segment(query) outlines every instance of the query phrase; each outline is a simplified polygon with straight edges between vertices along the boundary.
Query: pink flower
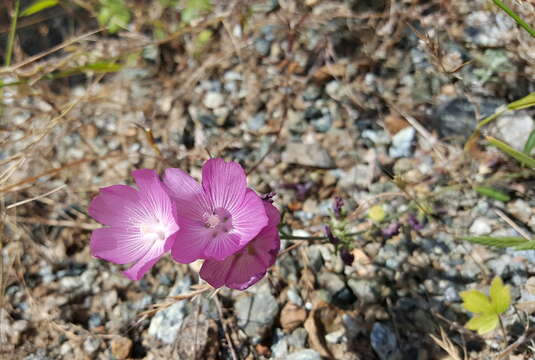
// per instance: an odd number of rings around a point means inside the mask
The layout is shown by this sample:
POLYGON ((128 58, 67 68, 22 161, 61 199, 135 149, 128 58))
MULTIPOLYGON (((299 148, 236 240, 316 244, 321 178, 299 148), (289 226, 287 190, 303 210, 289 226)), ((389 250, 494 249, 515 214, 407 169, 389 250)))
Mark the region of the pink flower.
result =
POLYGON ((253 191, 247 191, 247 184, 245 172, 237 162, 226 162, 222 159, 210 159, 202 166, 202 186, 186 173, 179 169, 170 168, 165 171, 164 182, 168 190, 169 195, 176 201, 176 205, 179 212, 177 219, 180 228, 173 246, 171 250, 172 256, 177 262, 188 263, 200 258, 222 260, 243 247, 253 239, 268 222, 262 201, 253 191))
POLYGON ((156 171, 143 169, 131 172, 140 191, 125 185, 114 185, 100 189, 100 194, 93 199, 89 208, 89 214, 107 227, 94 230, 91 237, 90 248, 93 256, 119 264, 136 263, 123 273, 132 280, 139 280, 172 246, 179 227, 175 220, 176 214, 176 208, 164 189, 156 171))
POLYGON ((200 276, 211 285, 216 288, 223 286, 239 290, 244 290, 257 282, 265 275, 268 268, 274 264, 280 247, 280 240, 277 226, 280 220, 280 215, 278 210, 272 205, 265 200, 264 205, 269 221, 268 223, 254 239, 243 248, 236 253, 228 257, 224 261, 210 260, 206 260, 203 265, 200 271, 200 276))

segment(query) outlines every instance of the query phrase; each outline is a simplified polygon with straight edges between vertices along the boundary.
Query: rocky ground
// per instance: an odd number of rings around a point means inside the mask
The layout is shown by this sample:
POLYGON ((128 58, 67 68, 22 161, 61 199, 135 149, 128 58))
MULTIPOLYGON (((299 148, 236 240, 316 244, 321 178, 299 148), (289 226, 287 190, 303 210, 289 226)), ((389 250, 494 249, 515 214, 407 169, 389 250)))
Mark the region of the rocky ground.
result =
MULTIPOLYGON (((24 84, 2 88, 0 167, 2 270, 1 354, 7 359, 286 359, 290 360, 351 359, 490 359, 501 353, 503 359, 534 359, 535 344, 526 330, 534 320, 535 307, 511 307, 503 317, 505 336, 499 329, 483 336, 462 327, 472 315, 462 308, 459 292, 472 288, 486 290, 493 276, 499 276, 511 287, 513 304, 534 304, 535 252, 498 250, 461 241, 460 235, 532 235, 535 230, 534 175, 483 142, 464 153, 463 146, 479 121, 504 105, 535 91, 535 41, 507 16, 487 1, 269 1, 223 1, 185 28, 179 28, 179 8, 162 1, 131 1, 132 21, 116 35, 89 34, 40 59, 29 58, 99 27, 89 9, 53 8, 20 22, 12 67, 0 72, 0 82, 24 79, 24 84), (92 258, 88 247, 91 230, 100 226, 86 214, 89 202, 102 186, 130 182, 133 169, 179 167, 199 178, 201 165, 210 155, 240 162, 248 172, 249 183, 258 193, 276 192, 275 204, 283 213, 283 250, 267 277, 246 291, 206 290, 196 275, 200 264, 178 265, 166 256, 138 283, 121 275, 122 267, 92 258), (323 226, 335 221, 346 234, 354 261, 347 265, 323 235, 323 226), (492 199, 473 191, 479 184, 498 188, 510 195, 507 201, 492 199), (111 60, 122 67, 106 75, 88 65, 111 60), (337 195, 344 200, 344 219, 333 219, 332 202, 337 195), (75 67, 80 71, 50 80, 48 76, 75 67), (369 217, 369 210, 381 208, 385 213, 369 217), (209 30, 208 41, 199 41, 199 33, 209 30), (515 343, 510 354, 503 350, 515 343)), ((521 150, 534 127, 534 110, 508 112, 483 130, 521 150)), ((533 4, 526 1, 509 3, 533 25, 533 4)), ((0 8, 0 48, 4 48, 9 20, 6 9, 0 8)))

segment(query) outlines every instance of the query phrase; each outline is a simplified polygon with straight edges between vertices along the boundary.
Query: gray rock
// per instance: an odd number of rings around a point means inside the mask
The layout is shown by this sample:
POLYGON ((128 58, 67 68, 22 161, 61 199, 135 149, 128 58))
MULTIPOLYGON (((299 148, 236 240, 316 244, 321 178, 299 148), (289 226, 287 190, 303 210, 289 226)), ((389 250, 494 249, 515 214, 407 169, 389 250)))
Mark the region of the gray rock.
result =
POLYGON ((102 296, 102 305, 103 305, 105 309, 111 309, 117 304, 118 300, 118 296, 117 291, 114 289, 104 293, 102 296))
POLYGON ((308 259, 309 257, 309 264, 312 268, 314 272, 319 273, 320 273, 321 269, 323 265, 323 261, 321 249, 324 246, 320 244, 312 244, 314 245, 310 245, 306 248, 308 259))
POLYGON ((286 360, 322 360, 322 358, 320 354, 316 351, 311 349, 304 349, 306 350, 302 350, 294 352, 290 354, 286 357, 286 360))
POLYGON ((307 331, 302 327, 296 329, 287 337, 288 343, 291 349, 295 350, 298 349, 303 348, 305 347, 308 335, 307 331))
POLYGON ((208 91, 204 97, 203 102, 203 103, 207 108, 214 109, 218 108, 222 106, 224 102, 224 98, 222 94, 218 92, 213 91, 208 91))
POLYGON ((24 358, 24 360, 50 360, 51 358, 46 355, 46 350, 44 349, 39 349, 33 354, 29 355, 24 358))
POLYGON ((342 95, 341 92, 341 86, 339 82, 335 80, 328 83, 325 88, 326 93, 332 98, 339 101, 342 95))
POLYGON ((487 235, 491 233, 492 232, 492 228, 487 219, 483 218, 479 218, 475 219, 471 226, 469 230, 471 234, 478 235, 487 235))
POLYGON ((296 164, 304 166, 329 169, 335 167, 335 163, 325 149, 324 149, 317 144, 290 143, 286 145, 286 149, 282 154, 282 161, 288 163, 296 164))
POLYGON ((521 111, 508 114, 504 114, 496 120, 497 136, 499 138, 517 150, 522 151, 525 143, 528 139, 529 135, 534 128, 534 122, 532 117, 526 112, 521 111))
POLYGON ((90 355, 96 352, 100 346, 101 342, 100 338, 90 336, 84 341, 83 346, 85 352, 90 355))
MULTIPOLYGON (((464 98, 453 98, 439 106, 435 111, 432 121, 432 125, 439 133, 442 137, 453 138, 458 138, 464 141, 469 136, 473 133, 477 124, 476 114, 474 105, 464 98)), ((482 116, 486 116, 491 115, 498 106, 497 102, 491 101, 481 103, 480 110, 482 116)))
POLYGON ((468 41, 475 44, 486 47, 499 47, 507 45, 514 38, 514 33, 511 31, 514 27, 514 21, 506 14, 502 12, 478 11, 473 11, 465 19, 466 26, 465 33, 468 41))
POLYGON ((287 357, 288 351, 288 339, 287 341, 288 336, 285 336, 281 329, 276 329, 275 339, 276 337, 277 339, 271 347, 272 357, 276 359, 283 359, 287 357))
POLYGON ((345 330, 344 329, 340 329, 330 333, 325 336, 326 341, 333 344, 341 343, 343 339, 345 332, 345 330))
POLYGON ((274 10, 278 7, 278 0, 263 0, 258 2, 254 2, 251 6, 251 11, 255 12, 266 13, 270 12, 274 10))
POLYGON ((330 113, 327 113, 321 117, 317 119, 312 120, 311 123, 314 127, 316 131, 321 132, 323 133, 328 131, 331 127, 333 122, 330 113))
POLYGON ((308 101, 313 101, 317 99, 321 96, 321 88, 318 86, 313 84, 308 86, 307 87, 303 93, 302 98, 303 96, 303 100, 308 101))
POLYGON ((264 113, 258 113, 250 118, 247 122, 247 126, 250 131, 257 131, 264 127, 266 123, 266 114, 264 113))
POLYGON ((254 40, 254 48, 258 54, 264 57, 270 56, 269 55, 271 48, 271 44, 272 42, 262 37, 261 37, 254 40))
POLYGON ((317 279, 320 287, 326 290, 329 294, 329 295, 333 296, 345 288, 345 284, 343 280, 340 275, 329 272, 321 272, 317 279))
POLYGON ((269 283, 266 282, 257 288, 254 295, 245 294, 236 301, 234 305, 235 313, 237 318, 238 324, 252 340, 255 344, 259 342, 267 330, 271 328, 279 311, 279 306, 275 297, 272 295, 269 283))
POLYGON ((290 286, 287 292, 287 294, 288 300, 301 307, 302 305, 303 307, 303 301, 298 291, 295 287, 291 286, 290 286))
POLYGON ((454 287, 450 286, 444 291, 444 299, 449 302, 455 302, 460 301, 460 298, 457 291, 454 287))
MULTIPOLYGON (((152 336, 161 341, 168 344, 175 342, 180 328, 184 319, 187 314, 187 300, 177 302, 166 309, 159 311, 151 320, 148 331, 149 335, 152 336)), ((175 296, 188 291, 191 284, 191 280, 189 276, 185 276, 185 277, 176 281, 175 285, 170 291, 169 296, 175 296)))
POLYGON ((411 156, 412 152, 413 143, 416 133, 415 129, 411 125, 401 130, 392 137, 392 144, 389 150, 389 156, 394 158, 403 157, 407 157, 411 156))
POLYGON ((463 98, 455 98, 439 106, 433 117, 433 125, 443 137, 460 136, 464 138, 470 135, 475 130, 477 122, 474 106, 467 100, 463 98))
POLYGON ((376 281, 372 280, 360 279, 351 279, 347 282, 349 287, 353 292, 358 300, 364 304, 372 304, 377 303, 379 292, 379 285, 376 281))
POLYGON ((393 331, 389 326, 377 322, 373 324, 372 331, 370 335, 370 339, 372 347, 380 359, 381 360, 400 360, 401 358, 399 350, 397 346, 397 342, 395 333, 393 331))

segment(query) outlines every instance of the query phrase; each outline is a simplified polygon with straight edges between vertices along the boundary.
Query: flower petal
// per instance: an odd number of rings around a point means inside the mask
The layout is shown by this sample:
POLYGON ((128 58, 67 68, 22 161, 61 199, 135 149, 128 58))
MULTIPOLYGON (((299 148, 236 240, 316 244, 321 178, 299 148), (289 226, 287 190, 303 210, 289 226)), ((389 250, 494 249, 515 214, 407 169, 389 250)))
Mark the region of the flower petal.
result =
POLYGON ((171 236, 163 243, 162 242, 154 243, 152 247, 131 267, 125 271, 123 271, 123 274, 132 280, 140 280, 143 276, 162 256, 173 244, 175 235, 171 236))
POLYGON ((206 247, 208 242, 213 238, 211 234, 207 229, 202 222, 182 217, 178 217, 180 229, 176 235, 176 239, 172 248, 171 249, 171 254, 174 260, 181 263, 189 263, 201 258, 203 258, 204 250, 206 247))
POLYGON ((212 210, 204 194, 204 191, 200 184, 193 179, 190 175, 179 169, 175 168, 169 168, 165 170, 163 180, 166 191, 176 203, 177 208, 180 209, 180 215, 190 218, 197 219, 201 219, 205 212, 212 210))
POLYGON ((241 244, 239 235, 232 233, 219 233, 217 236, 208 241, 203 254, 203 258, 206 259, 223 260, 229 256, 235 253, 242 247, 241 244))
POLYGON ((114 185, 100 189, 100 194, 95 197, 91 202, 88 211, 89 215, 104 225, 113 226, 119 226, 123 225, 129 221, 129 214, 127 209, 133 207, 139 201, 138 192, 132 187, 124 185, 114 185))
MULTIPOLYGON (((233 229, 232 233, 237 233, 240 237, 240 244, 243 246, 252 240, 260 231, 263 228, 267 225, 268 219, 264 205, 264 201, 252 190, 248 189, 243 202, 236 211, 232 213, 233 229)), ((276 218, 273 219, 275 222, 276 218)))
POLYGON ((180 228, 176 222, 177 213, 176 206, 167 193, 158 175, 155 171, 146 169, 132 171, 132 174, 139 188, 139 195, 140 201, 135 213, 138 219, 141 223, 156 222, 163 224, 166 229, 165 234, 165 239, 180 228))
POLYGON ((260 280, 265 274, 268 268, 275 263, 277 254, 280 248, 280 240, 277 226, 280 219, 279 211, 271 204, 264 202, 263 204, 270 220, 268 226, 264 227, 256 237, 248 244, 236 253, 221 261, 213 260, 206 260, 203 265, 200 271, 200 276, 211 285, 216 288, 226 285, 227 287, 240 290, 244 290, 260 280))
POLYGON ((214 209, 221 207, 232 213, 240 208, 244 198, 247 187, 246 175, 242 167, 237 162, 225 162, 223 159, 217 158, 208 160, 202 167, 202 185, 206 195, 214 209))
POLYGON ((119 264, 124 264, 136 261, 147 252, 151 244, 143 241, 141 233, 130 231, 129 229, 113 227, 111 228, 101 228, 93 231, 90 242, 90 248, 93 256, 119 264))
POLYGON ((199 273, 200 277, 210 284, 212 287, 217 288, 224 286, 230 270, 233 265, 234 261, 236 260, 236 256, 229 256, 228 258, 222 261, 212 260, 205 260, 201 268, 199 273))
POLYGON ((267 271, 267 267, 258 262, 254 256, 248 255, 249 256, 244 256, 238 261, 234 265, 229 273, 226 282, 227 287, 239 290, 244 290, 251 286, 264 277, 267 271))

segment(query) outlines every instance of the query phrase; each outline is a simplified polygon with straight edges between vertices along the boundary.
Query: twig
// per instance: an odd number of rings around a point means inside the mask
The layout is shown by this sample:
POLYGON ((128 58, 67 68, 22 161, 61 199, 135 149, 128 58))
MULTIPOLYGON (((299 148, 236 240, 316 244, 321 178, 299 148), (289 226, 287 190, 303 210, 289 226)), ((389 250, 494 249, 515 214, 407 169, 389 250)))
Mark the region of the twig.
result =
POLYGON ((43 57, 60 50, 74 43, 82 40, 103 30, 104 29, 100 28, 86 33, 51 48, 43 52, 33 56, 17 64, 12 66, 6 65, 7 67, 3 69, 0 69, 0 74, 5 72, 9 73, 14 71, 29 64, 38 60, 43 57))
POLYGON ((499 209, 494 209, 495 213, 518 233, 527 240, 532 240, 532 237, 524 230, 519 226, 510 218, 502 211, 499 209))
POLYGON ((505 359, 507 357, 518 347, 523 344, 529 341, 535 337, 535 330, 533 329, 529 329, 529 327, 527 327, 527 328, 523 334, 512 344, 507 347, 501 352, 497 354, 496 359, 499 360, 505 359))
POLYGON ((68 185, 64 184, 44 194, 39 195, 32 198, 20 201, 16 203, 10 205, 6 207, 6 210, 31 202, 50 195, 58 191, 67 186, 68 185))
POLYGON ((56 220, 37 217, 17 217, 17 222, 21 223, 34 224, 39 224, 51 226, 67 227, 72 228, 78 228, 86 230, 94 230, 103 226, 97 224, 83 223, 79 223, 74 221, 68 220, 56 220))
POLYGON ((227 331, 227 328, 225 323, 224 320, 222 308, 219 300, 217 296, 215 296, 214 299, 222 325, 224 334, 230 350, 233 360, 237 360, 239 359, 234 348, 234 346, 230 337, 227 331))
POLYGON ((499 323, 503 338, 503 345, 505 349, 507 346, 507 333, 503 324, 502 318, 499 314, 498 317, 499 323))

